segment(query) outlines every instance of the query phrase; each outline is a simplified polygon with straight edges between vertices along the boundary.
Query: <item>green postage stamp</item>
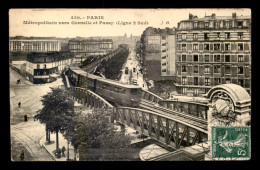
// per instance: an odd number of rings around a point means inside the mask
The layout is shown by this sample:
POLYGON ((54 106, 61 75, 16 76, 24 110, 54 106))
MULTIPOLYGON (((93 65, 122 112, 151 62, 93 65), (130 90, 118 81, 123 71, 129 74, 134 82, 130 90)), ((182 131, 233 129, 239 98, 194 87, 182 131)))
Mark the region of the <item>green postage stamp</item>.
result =
POLYGON ((211 139, 212 145, 211 151, 212 153, 212 158, 216 160, 226 160, 224 159, 231 160, 246 160, 250 159, 251 155, 250 140, 250 127, 212 127, 212 141, 211 139))

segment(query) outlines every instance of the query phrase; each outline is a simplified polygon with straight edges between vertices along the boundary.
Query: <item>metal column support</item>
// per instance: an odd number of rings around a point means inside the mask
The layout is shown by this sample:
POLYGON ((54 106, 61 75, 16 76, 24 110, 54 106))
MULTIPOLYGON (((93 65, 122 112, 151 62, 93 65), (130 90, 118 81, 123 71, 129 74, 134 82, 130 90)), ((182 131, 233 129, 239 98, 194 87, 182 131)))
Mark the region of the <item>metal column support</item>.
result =
POLYGON ((186 146, 190 146, 190 129, 191 128, 187 127, 187 131, 186 134, 187 132, 186 137, 186 146))

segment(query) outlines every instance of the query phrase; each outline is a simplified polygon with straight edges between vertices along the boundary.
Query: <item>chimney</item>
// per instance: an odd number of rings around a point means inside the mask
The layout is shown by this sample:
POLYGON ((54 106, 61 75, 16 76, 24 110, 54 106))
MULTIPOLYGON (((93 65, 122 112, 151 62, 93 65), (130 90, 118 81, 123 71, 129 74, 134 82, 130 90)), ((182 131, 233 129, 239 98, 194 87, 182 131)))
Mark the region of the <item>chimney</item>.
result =
POLYGON ((235 19, 236 17, 236 13, 232 13, 232 19, 235 19))
POLYGON ((216 14, 214 13, 212 13, 212 19, 216 19, 216 14))
POLYGON ((193 15, 189 13, 189 20, 193 19, 193 15))

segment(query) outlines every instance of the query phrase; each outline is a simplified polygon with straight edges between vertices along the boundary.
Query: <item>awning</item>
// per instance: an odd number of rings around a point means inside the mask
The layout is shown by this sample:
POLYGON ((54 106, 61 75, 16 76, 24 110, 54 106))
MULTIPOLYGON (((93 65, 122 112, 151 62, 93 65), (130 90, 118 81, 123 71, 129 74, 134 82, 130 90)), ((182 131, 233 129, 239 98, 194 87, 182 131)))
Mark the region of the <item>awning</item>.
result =
POLYGON ((59 75, 55 73, 51 74, 50 73, 50 77, 56 78, 60 76, 59 75))

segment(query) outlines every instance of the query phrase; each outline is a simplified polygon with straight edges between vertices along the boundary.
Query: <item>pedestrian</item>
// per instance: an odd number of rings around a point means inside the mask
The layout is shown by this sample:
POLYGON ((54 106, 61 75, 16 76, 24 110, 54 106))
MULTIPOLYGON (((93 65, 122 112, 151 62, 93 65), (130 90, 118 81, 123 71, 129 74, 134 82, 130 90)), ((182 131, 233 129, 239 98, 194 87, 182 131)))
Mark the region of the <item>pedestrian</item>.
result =
POLYGON ((25 160, 24 159, 24 151, 22 150, 20 157, 21 161, 25 160))
POLYGON ((18 102, 18 106, 20 109, 21 103, 21 102, 18 102))
POLYGON ((62 148, 62 156, 65 157, 65 150, 66 150, 64 146, 62 148))
POLYGON ((27 121, 27 117, 28 118, 26 114, 24 116, 24 121, 27 121))

